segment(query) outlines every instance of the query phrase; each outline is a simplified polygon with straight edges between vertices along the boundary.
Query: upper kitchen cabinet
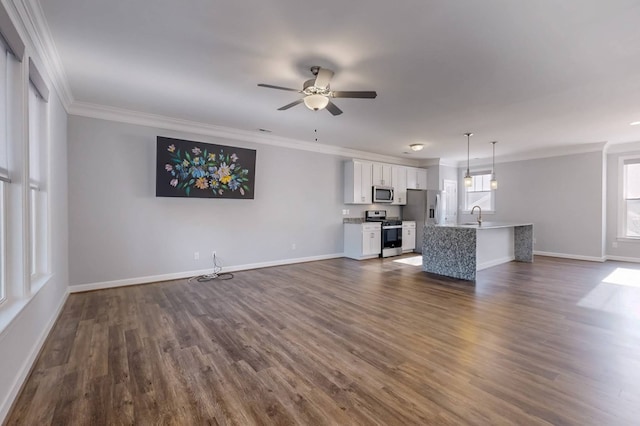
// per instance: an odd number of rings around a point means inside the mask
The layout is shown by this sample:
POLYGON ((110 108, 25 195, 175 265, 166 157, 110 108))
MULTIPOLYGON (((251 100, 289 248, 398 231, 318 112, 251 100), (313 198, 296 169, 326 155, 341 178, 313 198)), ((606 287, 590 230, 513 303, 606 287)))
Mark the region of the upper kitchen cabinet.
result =
POLYGON ((344 194, 344 200, 345 204, 372 204, 372 177, 373 163, 359 160, 349 160, 344 163, 344 181, 345 185, 344 194))
POLYGON ((412 189, 427 190, 427 170, 419 168, 407 168, 407 189, 412 189))
POLYGON ((373 185, 380 186, 392 186, 392 166, 388 164, 378 163, 373 163, 372 175, 373 177, 373 185))
POLYGON ((407 201, 407 167, 395 165, 391 167, 392 180, 394 191, 394 199, 392 203, 394 205, 406 205, 407 201))

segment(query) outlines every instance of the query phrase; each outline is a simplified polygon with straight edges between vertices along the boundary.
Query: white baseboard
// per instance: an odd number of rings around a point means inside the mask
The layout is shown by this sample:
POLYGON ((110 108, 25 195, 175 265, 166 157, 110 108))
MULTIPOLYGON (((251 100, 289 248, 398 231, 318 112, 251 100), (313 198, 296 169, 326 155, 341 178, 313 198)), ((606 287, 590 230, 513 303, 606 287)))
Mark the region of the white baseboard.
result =
POLYGON ((19 372, 10 388, 10 392, 0 406, 0 424, 3 424, 10 410, 34 364, 52 328, 59 316, 69 295, 68 289, 64 294, 54 313, 49 320, 43 329, 41 334, 20 368, 19 372))
POLYGON ((603 262, 607 259, 604 257, 587 256, 570 254, 538 251, 534 251, 533 254, 536 255, 552 257, 571 259, 578 260, 598 262, 603 262))
POLYGON ((635 263, 640 263, 640 258, 627 257, 619 256, 613 256, 610 255, 606 256, 606 260, 619 261, 635 263))
MULTIPOLYGON (((213 273, 212 269, 205 270, 185 271, 176 273, 139 277, 120 280, 75 285, 69 286, 69 292, 74 293, 127 286, 152 283, 155 282, 182 279, 213 273)), ((337 258, 343 257, 343 253, 332 254, 306 257, 302 258, 287 259, 226 267, 222 267, 222 272, 233 272, 277 266, 337 258)))
POLYGON ((478 271, 509 262, 515 260, 515 256, 508 256, 506 257, 497 259, 485 262, 477 265, 476 267, 476 271, 478 271))

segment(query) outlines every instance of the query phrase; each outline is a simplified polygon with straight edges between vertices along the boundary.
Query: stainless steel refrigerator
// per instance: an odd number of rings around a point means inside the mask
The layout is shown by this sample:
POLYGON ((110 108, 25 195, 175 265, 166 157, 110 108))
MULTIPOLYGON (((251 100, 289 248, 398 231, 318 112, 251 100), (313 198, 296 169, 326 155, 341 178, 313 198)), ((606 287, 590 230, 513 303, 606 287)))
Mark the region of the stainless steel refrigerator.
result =
POLYGON ((422 253, 422 235, 424 231, 424 226, 428 224, 445 224, 445 200, 442 191, 434 190, 407 190, 407 203, 402 210, 402 219, 416 221, 416 232, 418 236, 415 252, 422 253))

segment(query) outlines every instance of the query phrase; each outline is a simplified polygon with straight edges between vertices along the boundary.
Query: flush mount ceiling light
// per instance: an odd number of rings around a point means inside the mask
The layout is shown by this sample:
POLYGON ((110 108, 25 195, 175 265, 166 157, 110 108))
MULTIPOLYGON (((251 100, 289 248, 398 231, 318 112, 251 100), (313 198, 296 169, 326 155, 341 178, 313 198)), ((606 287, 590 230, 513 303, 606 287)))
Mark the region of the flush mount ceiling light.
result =
POLYGON ((423 144, 411 144, 410 146, 411 150, 415 152, 423 150, 424 146, 423 144))
POLYGON ((494 190, 498 188, 498 182, 496 178, 495 171, 495 145, 498 141, 494 141, 492 142, 491 142, 493 150, 492 163, 492 170, 490 184, 491 189, 495 189, 494 190))
POLYGON ((640 121, 634 121, 636 122, 632 122, 629 124, 633 126, 640 125, 640 121))
POLYGON ((318 94, 313 94, 305 97, 303 101, 304 101, 305 106, 311 110, 317 111, 323 109, 328 105, 329 101, 328 97, 318 94))
POLYGON ((466 173, 464 177, 464 183, 465 187, 471 187, 472 185, 472 178, 470 174, 469 161, 470 137, 474 134, 469 132, 464 134, 467 138, 467 166, 466 173))

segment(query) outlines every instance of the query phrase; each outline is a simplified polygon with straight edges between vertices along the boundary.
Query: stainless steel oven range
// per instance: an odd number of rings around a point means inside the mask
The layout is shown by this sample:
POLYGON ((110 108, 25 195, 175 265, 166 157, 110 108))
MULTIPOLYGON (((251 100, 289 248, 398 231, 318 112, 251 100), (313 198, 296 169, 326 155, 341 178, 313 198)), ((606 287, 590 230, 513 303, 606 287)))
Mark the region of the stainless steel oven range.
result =
POLYGON ((382 234, 382 239, 381 243, 382 249, 380 257, 388 257, 402 254, 402 221, 397 219, 386 219, 386 210, 369 210, 365 212, 365 221, 374 222, 381 222, 382 234))

